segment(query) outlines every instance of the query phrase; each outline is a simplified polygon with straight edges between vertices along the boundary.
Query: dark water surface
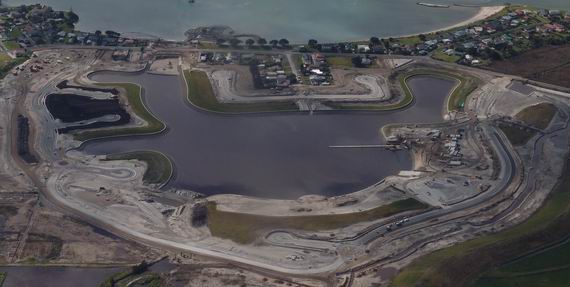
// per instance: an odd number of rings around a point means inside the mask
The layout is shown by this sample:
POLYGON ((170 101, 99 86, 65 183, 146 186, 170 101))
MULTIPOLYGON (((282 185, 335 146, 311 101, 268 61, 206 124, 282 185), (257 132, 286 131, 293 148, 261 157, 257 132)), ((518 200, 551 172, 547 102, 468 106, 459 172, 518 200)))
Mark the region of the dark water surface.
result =
POLYGON ((85 147, 86 152, 94 154, 106 154, 137 150, 153 149, 163 152, 174 160, 178 173, 169 186, 189 189, 209 195, 227 193, 277 198, 294 198, 307 194, 336 195, 350 193, 375 183, 387 176, 412 167, 408 152, 393 152, 380 149, 333 149, 328 146, 337 145, 382 144, 379 129, 385 124, 397 122, 440 122, 444 99, 455 83, 446 80, 428 77, 417 77, 410 79, 409 83, 417 98, 415 105, 405 111, 369 113, 331 112, 310 115, 306 113, 288 113, 253 115, 221 115, 200 111, 189 105, 184 98, 185 89, 183 81, 178 77, 147 74, 132 74, 101 72, 92 76, 94 80, 105 82, 133 82, 141 84, 145 90, 145 99, 151 111, 168 125, 168 131, 162 135, 119 138, 90 142, 85 147))
POLYGON ((0 272, 7 272, 7 277, 2 287, 95 287, 113 274, 121 271, 124 269, 115 267, 111 268, 92 268, 70 267, 52 267, 33 266, 29 267, 0 267, 0 272))

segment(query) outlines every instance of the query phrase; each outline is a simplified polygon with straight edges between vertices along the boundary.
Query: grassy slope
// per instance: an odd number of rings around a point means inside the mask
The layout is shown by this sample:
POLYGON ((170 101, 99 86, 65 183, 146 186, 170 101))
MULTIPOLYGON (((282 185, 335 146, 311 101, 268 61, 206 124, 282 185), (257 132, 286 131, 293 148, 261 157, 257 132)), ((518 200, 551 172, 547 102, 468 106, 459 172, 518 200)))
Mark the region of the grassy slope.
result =
POLYGON ((184 74, 188 87, 188 100, 196 106, 202 109, 214 112, 231 113, 251 113, 258 112, 281 111, 297 111, 298 109, 294 102, 266 103, 241 103, 231 104, 218 102, 212 89, 211 84, 206 73, 201 71, 191 71, 185 70, 184 74))
POLYGON ((371 103, 339 103, 331 102, 325 104, 332 108, 342 110, 360 110, 381 111, 385 111, 401 109, 406 107, 412 103, 414 98, 413 94, 409 88, 406 83, 407 79, 412 76, 407 74, 398 76, 398 80, 404 92, 404 98, 399 102, 391 104, 385 104, 381 103, 377 104, 371 103))
POLYGON ((425 69, 419 69, 402 75, 398 75, 398 80, 404 92, 404 99, 398 103, 390 104, 380 104, 338 103, 327 103, 328 106, 336 109, 359 110, 376 110, 381 111, 401 109, 406 107, 413 102, 413 95, 407 84, 408 79, 414 76, 420 76, 424 75, 428 76, 441 77, 447 79, 456 80, 460 82, 449 98, 448 107, 449 110, 461 110, 463 107, 467 97, 476 89, 479 84, 479 79, 472 77, 466 77, 456 74, 439 70, 425 69))
POLYGON ((528 124, 536 127, 540 129, 545 129, 549 125, 557 110, 557 109, 553 104, 549 103, 541 103, 536 105, 526 108, 519 112, 515 117, 515 119, 522 121, 528 124))
POLYGON ((421 286, 464 286, 473 281, 483 272, 489 269, 502 264, 512 258, 560 240, 570 235, 570 171, 566 168, 562 181, 546 201, 542 207, 525 222, 514 227, 495 234, 485 236, 455 245, 451 247, 437 251, 416 260, 397 275, 391 283, 390 287, 411 286, 425 284, 421 286))
POLYGON ((14 59, 9 60, 2 56, 2 60, 0 64, 0 79, 3 79, 12 69, 25 62, 28 58, 26 57, 21 57, 14 59))
POLYGON ((119 88, 124 91, 127 98, 127 102, 135 114, 147 122, 147 125, 140 127, 111 128, 83 131, 74 133, 74 138, 77 140, 84 141, 92 139, 107 137, 127 135, 154 134, 162 131, 166 126, 152 114, 146 107, 143 102, 141 91, 141 89, 138 85, 130 83, 115 83, 109 84, 105 83, 101 83, 100 86, 119 88))
POLYGON ((238 243, 248 244, 254 241, 258 232, 267 229, 293 229, 311 231, 328 230, 340 228, 359 222, 369 221, 385 217, 405 211, 414 210, 426 209, 428 206, 414 199, 406 199, 365 211, 347 214, 280 217, 260 216, 220 211, 218 211, 214 203, 208 205, 208 226, 213 236, 215 236, 232 240, 238 243))
POLYGON ((167 182, 170 178, 172 174, 173 170, 170 161, 166 156, 161 153, 153 151, 136 151, 124 153, 109 155, 105 158, 108 160, 139 160, 145 162, 148 166, 148 167, 143 176, 144 182, 150 184, 162 184, 167 182))
MULTIPOLYGON (((528 107, 519 112, 515 117, 515 119, 523 122, 528 125, 543 129, 547 128, 554 116, 557 110, 555 106, 549 103, 541 103, 536 105, 528 107)), ((518 146, 526 144, 530 139, 536 135, 536 131, 527 130, 516 127, 503 125, 500 127, 509 140, 514 146, 518 146)))

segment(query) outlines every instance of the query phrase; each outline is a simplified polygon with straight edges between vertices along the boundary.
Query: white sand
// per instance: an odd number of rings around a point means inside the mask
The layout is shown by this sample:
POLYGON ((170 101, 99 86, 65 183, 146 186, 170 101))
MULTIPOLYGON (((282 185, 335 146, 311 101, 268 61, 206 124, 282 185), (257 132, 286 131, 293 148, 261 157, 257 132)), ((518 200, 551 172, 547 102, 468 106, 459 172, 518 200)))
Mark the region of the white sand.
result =
MULTIPOLYGON (((478 8, 479 12, 470 18, 466 20, 449 26, 434 30, 422 33, 421 34, 430 34, 438 32, 446 31, 451 29, 469 25, 476 22, 483 20, 490 17, 504 9, 507 6, 485 6, 478 8)), ((393 38, 402 38, 414 36, 419 35, 419 34, 410 34, 408 35, 393 36, 393 38)))
POLYGON ((431 33, 448 30, 451 29, 464 26, 483 20, 492 16, 498 13, 506 7, 507 6, 486 6, 480 8, 477 14, 472 17, 471 18, 453 25, 440 29, 433 31, 429 32, 431 33))

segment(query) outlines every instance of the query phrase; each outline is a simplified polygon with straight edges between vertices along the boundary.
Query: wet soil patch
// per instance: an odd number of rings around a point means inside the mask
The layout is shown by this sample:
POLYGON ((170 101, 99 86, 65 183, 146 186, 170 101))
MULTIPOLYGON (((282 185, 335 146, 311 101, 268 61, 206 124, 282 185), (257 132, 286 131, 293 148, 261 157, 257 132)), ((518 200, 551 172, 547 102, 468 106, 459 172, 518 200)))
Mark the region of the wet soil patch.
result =
POLYGON ((65 127, 57 130, 61 133, 66 133, 74 130, 100 128, 121 125, 129 123, 130 119, 130 115, 122 106, 117 98, 109 99, 96 99, 89 97, 70 94, 50 94, 46 99, 46 105, 49 111, 55 118, 60 120, 65 123, 71 123, 89 120, 108 115, 118 115, 119 119, 112 121, 97 121, 90 123, 65 127))
POLYGON ((104 88, 88 87, 76 85, 70 85, 68 81, 69 80, 65 80, 61 82, 56 86, 59 89, 66 89, 66 88, 83 90, 84 91, 97 92, 110 93, 114 95, 119 95, 119 91, 115 88, 104 88))
POLYGON ((17 134, 17 152, 20 157, 26 162, 30 164, 33 164, 38 162, 36 157, 30 152, 29 145, 29 137, 30 131, 28 118, 24 117, 23 115, 19 115, 17 118, 18 133, 17 134))

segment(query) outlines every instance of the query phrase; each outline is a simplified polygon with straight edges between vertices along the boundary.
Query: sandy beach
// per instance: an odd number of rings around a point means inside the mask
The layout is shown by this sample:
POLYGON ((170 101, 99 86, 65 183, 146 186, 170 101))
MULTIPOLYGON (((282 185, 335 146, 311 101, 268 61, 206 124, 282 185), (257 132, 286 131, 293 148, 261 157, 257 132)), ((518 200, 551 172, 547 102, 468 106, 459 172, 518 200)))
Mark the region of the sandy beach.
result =
MULTIPOLYGON (((503 5, 499 6, 486 6, 474 8, 472 9, 480 9, 473 17, 452 25, 437 29, 421 33, 422 34, 430 34, 438 32, 446 31, 451 29, 469 25, 470 24, 483 20, 490 17, 504 9, 506 6, 503 5)), ((420 34, 410 34, 406 35, 402 35, 390 36, 396 38, 402 38, 415 36, 420 34)), ((441 9, 440 7, 436 9, 441 9)), ((472 7, 468 7, 469 9, 472 7)))
POLYGON ((483 6, 485 7, 480 7, 478 13, 476 14, 472 17, 464 21, 439 29, 435 30, 425 33, 426 34, 432 33, 449 30, 455 28, 469 25, 470 24, 483 20, 492 16, 498 13, 506 7, 507 6, 483 6))

